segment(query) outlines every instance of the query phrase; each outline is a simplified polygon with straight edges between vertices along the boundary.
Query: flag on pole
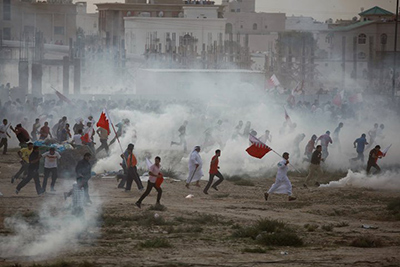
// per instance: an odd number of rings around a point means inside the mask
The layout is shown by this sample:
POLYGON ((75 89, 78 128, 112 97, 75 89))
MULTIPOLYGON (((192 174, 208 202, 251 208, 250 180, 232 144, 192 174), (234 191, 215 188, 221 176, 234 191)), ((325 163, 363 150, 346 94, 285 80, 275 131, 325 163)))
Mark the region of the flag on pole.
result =
POLYGON ((286 108, 284 106, 285 115, 285 119, 287 123, 291 124, 292 122, 290 117, 287 112, 286 108))
POLYGON ((334 98, 332 102, 335 105, 339 107, 343 106, 342 105, 342 103, 344 96, 344 90, 341 90, 341 92, 340 90, 334 98))
POLYGON ((82 142, 85 144, 89 143, 91 142, 91 138, 90 137, 89 132, 88 132, 82 136, 81 137, 82 142))
POLYGON ((297 83, 296 87, 293 89, 291 94, 294 96, 297 94, 301 94, 303 92, 304 84, 304 80, 302 81, 297 83))
POLYGON ((254 136, 250 134, 249 136, 249 140, 252 144, 248 149, 247 147, 246 151, 250 156, 261 159, 264 155, 273 150, 254 136))
POLYGON ((271 88, 276 87, 280 85, 280 83, 278 79, 274 73, 268 80, 267 83, 268 87, 271 88))
POLYGON ((72 104, 72 101, 64 95, 57 90, 55 88, 51 87, 55 92, 55 93, 58 97, 61 100, 69 104, 72 104))
POLYGON ((98 127, 105 128, 103 129, 107 130, 108 136, 110 133, 110 120, 108 116, 108 115, 105 110, 103 110, 98 121, 96 125, 98 127))
POLYGON ((382 153, 382 155, 384 158, 392 145, 391 143, 390 145, 383 150, 381 151, 382 153))

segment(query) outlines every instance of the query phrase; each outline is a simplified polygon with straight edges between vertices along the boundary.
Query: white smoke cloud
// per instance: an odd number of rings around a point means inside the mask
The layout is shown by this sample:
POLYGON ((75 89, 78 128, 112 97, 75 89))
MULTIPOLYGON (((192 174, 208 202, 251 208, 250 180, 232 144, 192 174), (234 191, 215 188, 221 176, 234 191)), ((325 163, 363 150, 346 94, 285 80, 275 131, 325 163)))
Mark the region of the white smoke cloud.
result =
POLYGON ((380 173, 376 175, 367 175, 365 171, 358 172, 354 172, 349 169, 346 176, 338 181, 332 181, 327 184, 319 185, 322 187, 346 187, 367 188, 379 190, 380 189, 386 190, 395 191, 400 189, 400 180, 398 179, 399 175, 398 172, 388 171, 380 173))
POLYGON ((101 201, 97 198, 93 198, 93 205, 84 208, 84 214, 80 216, 73 215, 70 209, 64 201, 55 201, 50 197, 38 210, 37 219, 34 214, 32 217, 26 218, 16 215, 4 219, 5 228, 11 230, 12 234, 0 237, 0 258, 17 258, 26 257, 30 259, 41 260, 56 257, 60 252, 75 249, 81 237, 87 240, 95 240, 98 234, 97 232, 98 220, 101 210, 101 201), (36 222, 30 223, 26 221, 34 219, 36 222))

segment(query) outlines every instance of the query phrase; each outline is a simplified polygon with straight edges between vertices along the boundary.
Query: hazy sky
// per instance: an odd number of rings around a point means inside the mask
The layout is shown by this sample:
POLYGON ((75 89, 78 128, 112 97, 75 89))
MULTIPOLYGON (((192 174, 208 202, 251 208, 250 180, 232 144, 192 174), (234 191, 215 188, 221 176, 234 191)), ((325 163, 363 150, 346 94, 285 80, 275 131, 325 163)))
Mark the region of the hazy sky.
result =
MULTIPOLYGON (((311 16, 318 20, 323 21, 329 18, 337 19, 335 18, 350 19, 355 16, 360 12, 360 8, 368 9, 375 6, 379 6, 392 12, 395 12, 396 6, 396 0, 257 0, 256 10, 259 12, 279 12, 286 13, 287 16, 296 15, 311 16)), ((110 2, 124 2, 124 0, 87 0, 89 5, 89 12, 95 12, 95 6, 91 3, 110 2)), ((222 0, 213 0, 220 4, 222 0)))

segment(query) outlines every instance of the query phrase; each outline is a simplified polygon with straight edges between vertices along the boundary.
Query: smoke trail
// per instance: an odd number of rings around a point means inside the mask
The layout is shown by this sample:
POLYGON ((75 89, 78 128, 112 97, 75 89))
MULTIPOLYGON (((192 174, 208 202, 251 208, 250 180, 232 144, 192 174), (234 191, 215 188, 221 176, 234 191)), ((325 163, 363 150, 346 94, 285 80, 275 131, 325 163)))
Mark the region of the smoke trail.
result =
POLYGON ((398 179, 399 175, 398 172, 388 171, 381 173, 377 175, 368 176, 364 171, 360 172, 353 172, 349 170, 346 176, 338 181, 333 181, 326 184, 321 185, 321 187, 349 187, 366 188, 377 189, 390 190, 392 191, 400 189, 400 180, 398 179))

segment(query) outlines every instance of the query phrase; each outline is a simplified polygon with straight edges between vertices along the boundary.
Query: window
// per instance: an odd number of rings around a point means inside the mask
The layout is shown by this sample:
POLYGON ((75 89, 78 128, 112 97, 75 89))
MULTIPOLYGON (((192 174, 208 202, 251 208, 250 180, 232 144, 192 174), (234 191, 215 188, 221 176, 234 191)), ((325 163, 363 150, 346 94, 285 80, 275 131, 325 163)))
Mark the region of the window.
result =
POLYGON ((255 22, 253 25, 253 30, 257 30, 258 26, 255 22))
POLYGON ((231 12, 234 13, 235 11, 235 9, 231 9, 231 12))
POLYGON ((367 36, 364 34, 360 34, 358 37, 358 44, 366 44, 366 42, 367 36))
POLYGON ((9 20, 7 21, 11 20, 11 0, 3 0, 3 20, 9 20))
POLYGON ((64 27, 60 26, 55 26, 54 29, 54 34, 57 35, 64 35, 64 27))
POLYGON ((331 42, 331 37, 330 36, 326 36, 325 41, 326 43, 330 44, 331 42))
POLYGON ((361 59, 362 60, 366 58, 366 53, 362 52, 359 52, 358 55, 358 59, 361 59))
POLYGON ((8 28, 3 28, 3 40, 11 40, 11 28, 10 28, 6 27, 8 28))
POLYGON ((233 27, 231 23, 227 23, 226 25, 225 32, 228 34, 232 33, 233 31, 232 27, 233 29, 233 27))
POLYGON ((240 9, 236 9, 236 11, 238 14, 241 10, 240 9))
POLYGON ((383 45, 386 45, 387 43, 387 34, 381 34, 381 38, 380 36, 381 40, 381 44, 383 45))
POLYGON ((243 25, 241 25, 240 28, 243 29, 243 25))

